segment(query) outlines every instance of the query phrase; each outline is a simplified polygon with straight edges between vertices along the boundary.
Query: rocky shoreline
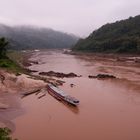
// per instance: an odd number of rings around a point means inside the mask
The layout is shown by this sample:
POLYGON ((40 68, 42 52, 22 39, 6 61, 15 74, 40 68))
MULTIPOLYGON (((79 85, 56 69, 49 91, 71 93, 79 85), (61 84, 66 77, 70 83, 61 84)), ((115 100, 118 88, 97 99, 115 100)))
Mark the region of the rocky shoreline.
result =
POLYGON ((1 69, 0 70, 0 76, 1 74, 0 81, 0 89, 1 93, 20 93, 24 91, 29 91, 33 89, 41 88, 45 86, 45 82, 41 80, 37 79, 39 80, 36 80, 32 78, 29 77, 29 75, 23 74, 16 75, 12 73, 9 73, 8 71, 1 69))
MULTIPOLYGON (((15 74, 4 69, 0 68, 0 88, 1 92, 19 93, 19 91, 30 91, 34 89, 41 88, 45 87, 47 83, 51 83, 57 86, 63 85, 65 82, 65 81, 58 79, 61 78, 67 78, 82 77, 82 75, 78 75, 72 72, 70 73, 65 73, 52 71, 44 72, 39 72, 39 75, 34 74, 35 70, 30 70, 28 67, 33 65, 34 64, 38 65, 40 63, 36 61, 31 61, 30 58, 33 53, 34 52, 30 51, 26 53, 23 53, 22 56, 22 61, 18 64, 26 71, 25 74, 19 73, 15 74)), ((105 80, 106 79, 116 79, 117 77, 113 76, 115 75, 109 74, 100 73, 96 75, 89 75, 88 78, 93 79, 105 80)), ((104 55, 103 58, 98 55, 98 54, 94 56, 99 59, 99 56, 101 59, 106 58, 109 59, 113 55, 108 56, 104 55)), ((120 57, 115 56, 115 60, 117 58, 119 59, 116 61, 121 61, 120 57)), ((128 61, 128 58, 124 56, 125 60, 127 59, 128 61)), ((136 60, 138 61, 138 57, 136 60)), ((130 57, 129 60, 130 62, 130 57)), ((122 55, 121 57, 123 57, 122 55)), ((123 60, 124 62, 124 59, 123 60)))
POLYGON ((63 78, 68 78, 81 77, 81 75, 78 76, 78 75, 72 72, 70 73, 66 73, 58 72, 50 71, 48 72, 40 72, 39 75, 43 75, 52 77, 63 78))

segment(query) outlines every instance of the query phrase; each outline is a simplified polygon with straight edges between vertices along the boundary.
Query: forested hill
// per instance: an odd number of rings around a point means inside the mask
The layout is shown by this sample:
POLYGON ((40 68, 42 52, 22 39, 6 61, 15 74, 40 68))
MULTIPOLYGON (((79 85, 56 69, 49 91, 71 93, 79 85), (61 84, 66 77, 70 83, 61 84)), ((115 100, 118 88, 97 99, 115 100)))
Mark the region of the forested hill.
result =
POLYGON ((75 44, 79 38, 75 36, 50 29, 46 28, 42 28, 26 26, 17 26, 13 27, 1 24, 0 25, 0 37, 5 37, 10 43, 10 48, 13 49, 34 49, 51 48, 69 48, 75 44))
POLYGON ((89 35, 86 39, 80 39, 77 43, 73 48, 73 50, 88 51, 98 52, 102 52, 121 53, 140 53, 140 15, 135 17, 130 17, 129 19, 118 21, 114 23, 104 25, 100 28, 97 30, 93 31, 93 33, 89 35))

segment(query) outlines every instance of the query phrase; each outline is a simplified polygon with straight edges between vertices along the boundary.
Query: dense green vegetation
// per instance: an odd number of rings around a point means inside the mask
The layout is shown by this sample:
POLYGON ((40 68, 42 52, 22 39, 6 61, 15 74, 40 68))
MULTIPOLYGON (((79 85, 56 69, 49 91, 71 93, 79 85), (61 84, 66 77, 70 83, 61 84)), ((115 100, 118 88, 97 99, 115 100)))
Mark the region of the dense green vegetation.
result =
POLYGON ((8 44, 8 41, 3 37, 1 38, 0 39, 0 58, 5 58, 6 56, 6 48, 8 44))
POLYGON ((80 39, 77 43, 72 49, 74 50, 85 51, 101 52, 120 53, 140 53, 140 16, 135 16, 137 17, 130 17, 129 19, 118 21, 114 23, 104 25, 100 28, 97 30, 96 30, 85 39, 80 39))
POLYGON ((76 36, 65 33, 59 32, 60 31, 55 31, 51 29, 45 28, 41 28, 26 26, 18 26, 12 27, 5 25, 0 24, 0 37, 6 37, 10 43, 10 49, 14 49, 18 50, 25 49, 36 49, 53 48, 69 48, 75 44, 77 44, 76 43, 78 39, 76 36))
POLYGON ((7 48, 9 43, 8 42, 3 36, 1 39, 0 37, 0 67, 5 68, 5 69, 10 70, 14 72, 18 72, 22 70, 22 68, 15 62, 8 57, 7 52, 7 48))
POLYGON ((12 139, 12 137, 8 136, 11 134, 11 130, 7 128, 0 128, 0 140, 15 140, 17 139, 12 139))
POLYGON ((22 71, 22 69, 19 65, 18 67, 18 64, 17 64, 13 61, 8 58, 4 58, 6 59, 0 59, 0 67, 11 71, 16 73, 22 71))

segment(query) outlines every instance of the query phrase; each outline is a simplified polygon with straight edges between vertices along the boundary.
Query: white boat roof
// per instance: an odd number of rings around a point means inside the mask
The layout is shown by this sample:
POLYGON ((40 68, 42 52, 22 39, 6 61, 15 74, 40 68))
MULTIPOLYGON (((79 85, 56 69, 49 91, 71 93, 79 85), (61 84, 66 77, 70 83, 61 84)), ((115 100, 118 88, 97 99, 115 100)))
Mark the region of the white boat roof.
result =
POLYGON ((50 87, 51 88, 56 92, 63 96, 67 96, 67 94, 60 89, 56 87, 51 84, 48 84, 50 87))

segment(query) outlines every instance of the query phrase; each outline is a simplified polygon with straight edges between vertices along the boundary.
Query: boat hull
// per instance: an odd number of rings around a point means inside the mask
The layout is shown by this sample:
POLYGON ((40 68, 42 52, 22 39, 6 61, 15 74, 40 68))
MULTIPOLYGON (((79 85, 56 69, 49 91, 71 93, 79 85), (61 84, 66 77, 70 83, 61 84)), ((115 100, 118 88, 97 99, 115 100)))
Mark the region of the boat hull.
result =
MULTIPOLYGON (((47 90, 49 94, 55 98, 60 101, 63 101, 74 106, 77 106, 79 104, 79 100, 78 103, 74 103, 73 101, 68 98, 69 97, 71 96, 63 95, 65 94, 62 95, 57 91, 52 88, 52 84, 51 86, 49 85, 47 85, 47 90)), ((56 87, 55 86, 55 88, 56 88, 56 87)), ((71 97, 71 98, 72 98, 73 97, 71 97)))

